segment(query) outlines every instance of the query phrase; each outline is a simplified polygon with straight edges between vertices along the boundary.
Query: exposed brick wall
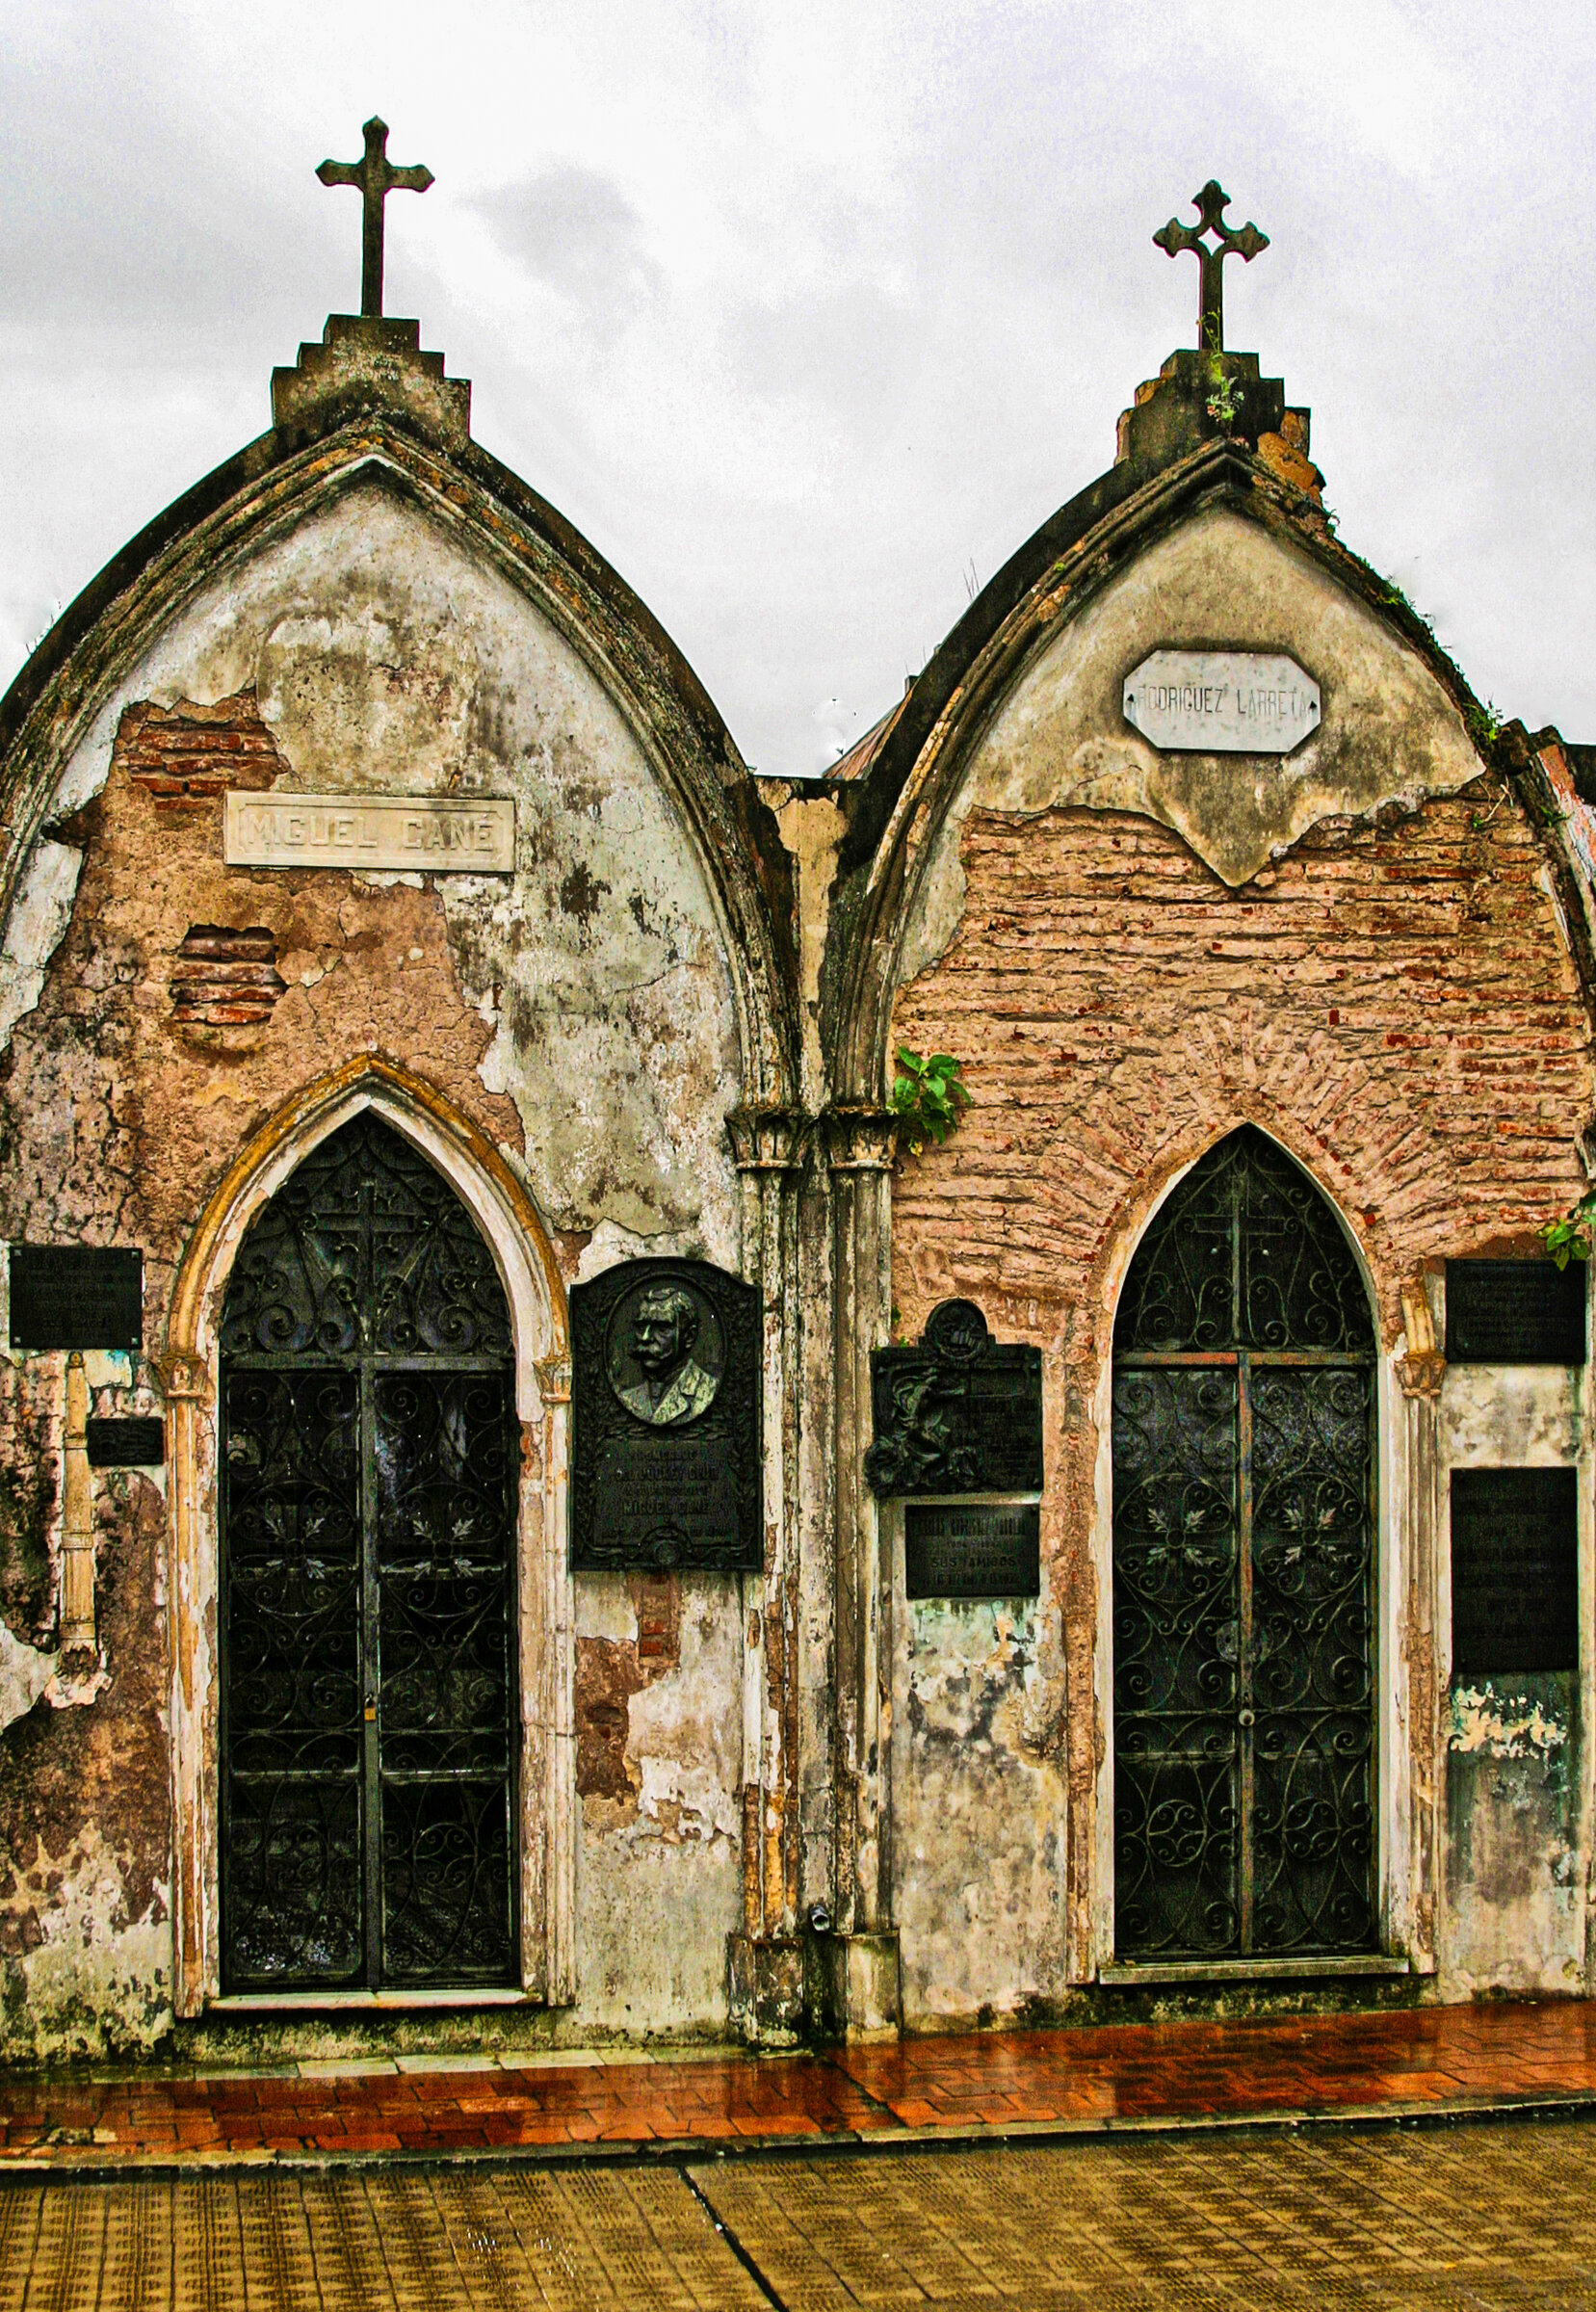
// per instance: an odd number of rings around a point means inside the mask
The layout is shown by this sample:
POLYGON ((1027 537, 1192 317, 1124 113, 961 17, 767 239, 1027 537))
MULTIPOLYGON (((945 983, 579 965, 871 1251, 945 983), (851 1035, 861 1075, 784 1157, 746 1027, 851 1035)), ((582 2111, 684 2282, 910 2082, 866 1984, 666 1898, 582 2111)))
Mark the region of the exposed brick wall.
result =
POLYGON ((976 1103, 954 1143, 906 1165, 895 1191, 894 1296, 911 1335, 939 1297, 967 1293, 1007 1330, 1046 1342, 1085 1300, 1117 1233, 1169 1173, 1243 1116, 1277 1133, 1316 1172, 1358 1229, 1379 1283, 1388 1339, 1400 1323, 1397 1284, 1426 1259, 1492 1247, 1530 1249, 1534 1229, 1581 1189, 1572 1138, 1593 1104, 1589 1031, 1535 833, 1511 802, 1490 812, 1495 789, 1435 802, 1383 829, 1323 826, 1241 892, 1230 892, 1171 831, 1139 817, 1060 809, 1027 821, 974 813, 963 831, 967 912, 948 953, 899 998, 898 1039, 962 1058, 976 1103))
POLYGON ((137 703, 124 713, 118 731, 118 750, 131 779, 164 805, 196 804, 222 795, 229 788, 263 789, 284 766, 274 740, 259 714, 252 689, 209 705, 181 700, 170 711, 149 703, 137 703))

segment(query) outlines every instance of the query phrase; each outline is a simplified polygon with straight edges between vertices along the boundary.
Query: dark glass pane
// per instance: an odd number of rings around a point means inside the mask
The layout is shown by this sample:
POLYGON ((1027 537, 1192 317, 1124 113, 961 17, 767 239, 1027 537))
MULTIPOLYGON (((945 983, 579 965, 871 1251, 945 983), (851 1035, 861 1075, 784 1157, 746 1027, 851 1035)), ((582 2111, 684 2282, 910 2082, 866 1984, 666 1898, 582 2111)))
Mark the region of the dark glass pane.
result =
POLYGON ((1333 1955, 1370 1949, 1374 1941, 1374 1842, 1371 1800, 1372 1725, 1367 1711, 1259 1715, 1254 1750, 1253 1864, 1255 1888, 1253 1948, 1263 1954, 1333 1955))
POLYGON ((232 1773, 226 1787, 226 1840, 222 1868, 223 1987, 231 1990, 309 1986, 354 1980, 362 1967, 360 1790, 354 1777, 258 1778, 232 1773))
POLYGON ((503 1778, 484 1781, 458 1779, 411 1780, 384 1775, 381 1792, 384 1972, 390 1981, 454 1980, 509 1983, 513 1979, 508 1792, 503 1778))
POLYGON ((1307 1174, 1264 1133, 1245 1125, 1210 1151, 1169 1196, 1138 1248, 1126 1281, 1115 1331, 1115 1353, 1254 1350, 1371 1350, 1374 1341, 1368 1299, 1351 1248, 1334 1214, 1307 1174))
POLYGON ((377 1375, 375 1389, 378 1542, 380 1563, 504 1565, 514 1526, 515 1492, 519 1467, 519 1425, 515 1422, 509 1375, 423 1370, 377 1375))
POLYGON ((364 1343, 392 1353, 507 1354, 511 1345, 508 1305, 491 1253, 463 1205, 421 1154, 367 1110, 312 1152, 249 1227, 230 1279, 222 1325, 222 1352, 232 1356, 273 1352, 344 1353, 364 1343))

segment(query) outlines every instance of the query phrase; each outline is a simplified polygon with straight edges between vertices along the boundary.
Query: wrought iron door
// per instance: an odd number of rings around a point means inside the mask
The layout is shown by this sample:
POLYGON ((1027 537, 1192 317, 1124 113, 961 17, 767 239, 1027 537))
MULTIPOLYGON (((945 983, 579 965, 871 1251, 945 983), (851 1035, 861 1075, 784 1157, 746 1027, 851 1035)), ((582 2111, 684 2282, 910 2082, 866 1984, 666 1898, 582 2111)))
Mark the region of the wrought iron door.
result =
POLYGON ((1366 1292, 1341 1224, 1306 1174, 1265 1134, 1245 1126, 1213 1149, 1168 1199, 1133 1260, 1116 1324, 1112 1421, 1116 1957, 1134 1960, 1344 1954, 1372 1948, 1375 1939, 1372 1624, 1375 1402, 1374 1339, 1366 1292))
POLYGON ((515 1980, 515 1745, 514 1545, 518 1456, 509 1309, 493 1261, 470 1216, 438 1172, 369 1110, 314 1150, 252 1224, 236 1261, 223 1310, 221 1673, 222 1980, 229 1991, 505 1984, 515 1980))

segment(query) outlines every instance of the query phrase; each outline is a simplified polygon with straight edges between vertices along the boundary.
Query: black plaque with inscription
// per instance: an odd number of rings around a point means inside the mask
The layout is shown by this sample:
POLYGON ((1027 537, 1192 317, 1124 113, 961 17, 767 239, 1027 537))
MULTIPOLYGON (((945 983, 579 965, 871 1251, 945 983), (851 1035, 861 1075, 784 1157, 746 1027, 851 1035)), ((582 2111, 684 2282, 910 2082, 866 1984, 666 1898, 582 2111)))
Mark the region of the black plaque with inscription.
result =
POLYGON ((1036 1596, 1039 1590, 1039 1510, 1036 1505, 967 1504, 910 1504, 905 1509, 905 1591, 908 1599, 982 1599, 1036 1596))
POLYGON ((967 1300, 950 1300, 933 1309, 918 1346, 883 1348, 872 1354, 874 1439, 863 1461, 867 1480, 877 1495, 908 1497, 964 1492, 1038 1492, 1043 1484, 1041 1352, 1033 1347, 996 1343, 979 1307, 967 1300))
POLYGON ((1453 1469, 1451 1479, 1452 1667, 1454 1677, 1579 1668, 1577 1564, 1577 1475, 1572 1467, 1453 1469))
POLYGON ((132 1416, 113 1418, 90 1417, 86 1423, 88 1458, 92 1467, 125 1467, 157 1466, 165 1461, 165 1422, 159 1417, 132 1416))
POLYGON ((756 1287, 704 1262, 642 1258, 610 1270, 571 1290, 573 1431, 571 1494, 572 1567, 577 1571, 636 1568, 760 1571, 763 1567, 761 1395, 762 1299, 756 1287))
POLYGON ((1549 1257, 1517 1259, 1449 1260, 1446 1269, 1446 1358, 1452 1363, 1547 1364, 1579 1365, 1586 1359, 1586 1280, 1584 1264, 1573 1261, 1562 1271, 1549 1257))
POLYGON ((13 1348, 31 1351, 66 1350, 136 1350, 142 1345, 142 1252, 136 1248, 13 1244, 10 1249, 10 1342, 13 1348))

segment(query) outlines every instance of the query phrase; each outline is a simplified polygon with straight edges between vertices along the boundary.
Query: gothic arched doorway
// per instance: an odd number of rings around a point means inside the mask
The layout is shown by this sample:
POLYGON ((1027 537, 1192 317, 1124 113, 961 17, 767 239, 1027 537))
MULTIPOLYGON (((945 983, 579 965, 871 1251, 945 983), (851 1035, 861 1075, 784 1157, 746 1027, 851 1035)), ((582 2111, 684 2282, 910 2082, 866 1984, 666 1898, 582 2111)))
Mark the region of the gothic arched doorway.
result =
POLYGON ((1376 1400, 1374 1334, 1367 1293, 1339 1220, 1304 1170, 1260 1131, 1244 1125, 1210 1151, 1164 1202, 1132 1262, 1115 1325, 1112 1422, 1115 1956, 1120 1961, 1303 1957, 1370 1951, 1375 1944, 1373 1629, 1376 1400))
POLYGON ((221 1785, 222 1983, 226 1992, 513 1984, 515 1980, 515 1540, 519 1460, 510 1315, 493 1260, 470 1215, 438 1171, 369 1109, 315 1148, 249 1226, 231 1274, 222 1318, 221 1785))

